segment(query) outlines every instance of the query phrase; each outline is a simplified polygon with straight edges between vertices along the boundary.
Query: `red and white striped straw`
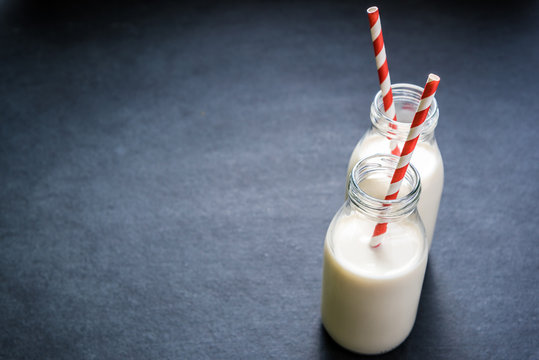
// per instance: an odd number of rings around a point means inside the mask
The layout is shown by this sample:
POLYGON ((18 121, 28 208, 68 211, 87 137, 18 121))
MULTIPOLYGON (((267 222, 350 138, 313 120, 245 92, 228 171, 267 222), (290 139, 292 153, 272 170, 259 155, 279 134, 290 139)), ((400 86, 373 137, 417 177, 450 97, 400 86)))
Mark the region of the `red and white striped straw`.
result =
MULTIPOLYGON (((428 114, 428 112, 440 81, 440 77, 434 74, 429 74, 427 81, 422 94, 421 99, 411 125, 410 129, 396 168, 392 177, 388 191, 385 200, 392 200, 396 199, 403 179, 405 175, 416 145, 420 135, 423 124, 428 114)), ((381 243, 382 237, 386 232, 387 228, 387 223, 377 223, 370 241, 369 245, 374 248, 378 247, 381 243)))
MULTIPOLYGON (((378 8, 374 6, 367 9, 367 14, 369 19, 371 36, 373 43, 375 58, 381 91, 383 99, 384 109, 387 117, 396 121, 397 119, 393 98, 386 54, 378 8)), ((400 152, 397 141, 390 139, 390 145, 391 153, 399 156, 400 152)), ((390 128, 396 128, 395 124, 390 124, 390 128)))

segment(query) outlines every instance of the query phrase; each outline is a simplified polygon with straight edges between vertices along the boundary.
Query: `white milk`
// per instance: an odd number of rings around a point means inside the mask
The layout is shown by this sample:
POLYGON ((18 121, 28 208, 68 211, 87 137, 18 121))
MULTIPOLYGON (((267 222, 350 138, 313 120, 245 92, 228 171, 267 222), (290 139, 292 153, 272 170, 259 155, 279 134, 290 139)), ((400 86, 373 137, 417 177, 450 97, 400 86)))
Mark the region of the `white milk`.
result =
MULTIPOLYGON (((420 224, 414 215, 388 224, 388 228, 380 247, 372 249, 369 245, 375 222, 356 210, 348 208, 344 205, 334 218, 329 227, 324 246, 324 257, 321 313, 324 326, 331 337, 342 346, 352 351, 367 354, 376 354, 392 350, 404 341, 414 325, 427 261, 428 250, 420 224)), ((375 181, 363 181, 360 185, 369 195, 383 198, 386 184, 375 181)), ((404 194, 410 190, 403 189, 404 194)))
MULTIPOLYGON (((430 247, 435 228, 439 205, 443 188, 444 174, 443 163, 442 158, 435 139, 430 142, 426 142, 418 141, 412 156, 411 162, 417 169, 420 175, 422 189, 421 194, 417 208, 424 224, 426 231, 429 248, 430 247)), ((349 174, 356 163, 362 159, 368 156, 379 153, 387 154, 390 152, 387 137, 375 132, 369 132, 357 145, 352 154, 349 162, 347 174, 349 174)), ((402 149, 402 143, 399 148, 402 149)))

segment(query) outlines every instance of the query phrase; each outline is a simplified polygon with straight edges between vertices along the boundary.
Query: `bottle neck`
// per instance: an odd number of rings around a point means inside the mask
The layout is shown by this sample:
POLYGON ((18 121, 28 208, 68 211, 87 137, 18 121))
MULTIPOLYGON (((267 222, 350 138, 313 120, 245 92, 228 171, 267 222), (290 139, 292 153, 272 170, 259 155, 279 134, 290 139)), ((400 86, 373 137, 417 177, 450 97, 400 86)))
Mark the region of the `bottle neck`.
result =
MULTIPOLYGON (((397 121, 390 118, 385 115, 382 95, 380 90, 376 95, 371 105, 370 117, 373 129, 386 137, 390 139, 394 139, 400 142, 406 140, 410 127, 412 121, 420 101, 423 90, 421 87, 411 84, 402 83, 392 85, 393 99, 396 111, 397 121)), ((434 132, 438 122, 439 110, 436 99, 433 98, 427 117, 423 125, 419 140, 429 142, 434 140, 434 132)))
POLYGON ((420 178, 418 172, 410 163, 401 186, 400 197, 394 200, 384 200, 385 194, 389 185, 390 180, 398 163, 399 156, 377 154, 368 157, 357 163, 350 174, 350 178, 348 192, 348 197, 352 207, 373 220, 379 222, 388 222, 397 221, 411 215, 416 209, 421 190, 420 178))

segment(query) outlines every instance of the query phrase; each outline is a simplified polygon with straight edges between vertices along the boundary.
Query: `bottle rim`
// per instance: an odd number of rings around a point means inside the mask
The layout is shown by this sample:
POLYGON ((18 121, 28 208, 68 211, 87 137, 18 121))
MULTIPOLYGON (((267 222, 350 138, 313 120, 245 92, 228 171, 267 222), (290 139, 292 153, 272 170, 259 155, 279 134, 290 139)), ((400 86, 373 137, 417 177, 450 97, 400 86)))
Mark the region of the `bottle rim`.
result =
MULTIPOLYGON (((376 94, 371 105, 371 121, 373 125, 389 135, 400 137, 405 140, 409 130, 410 123, 398 120, 398 112, 396 121, 385 114, 382 94, 380 89, 376 94)), ((394 103, 406 101, 410 101, 414 103, 414 114, 421 99, 423 88, 414 84, 404 83, 397 83, 392 85, 392 90, 394 103)), ((438 123, 439 109, 436 98, 434 97, 421 131, 420 138, 424 138, 432 135, 438 123)))
POLYGON ((421 193, 421 182, 419 173, 415 167, 410 163, 403 180, 411 185, 411 190, 406 194, 393 200, 388 200, 382 199, 372 196, 362 189, 360 184, 363 180, 376 173, 384 172, 390 179, 398 163, 399 157, 395 155, 385 154, 375 154, 363 159, 355 165, 349 176, 349 180, 348 197, 352 203, 366 214, 378 221, 392 221, 409 215, 415 210, 421 193))

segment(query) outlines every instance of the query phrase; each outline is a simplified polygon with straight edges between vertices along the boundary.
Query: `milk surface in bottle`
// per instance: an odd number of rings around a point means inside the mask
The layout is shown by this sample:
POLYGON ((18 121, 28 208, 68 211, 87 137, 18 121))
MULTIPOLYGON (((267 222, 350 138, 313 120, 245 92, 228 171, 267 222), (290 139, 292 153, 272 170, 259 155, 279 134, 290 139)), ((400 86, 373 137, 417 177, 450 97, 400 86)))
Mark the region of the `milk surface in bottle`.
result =
MULTIPOLYGON (((396 84, 392 86, 394 102, 396 108, 398 123, 388 118, 383 113, 383 104, 380 91, 376 96, 371 106, 370 114, 372 125, 360 140, 353 151, 349 161, 347 174, 349 174, 356 163, 368 156, 375 154, 388 154, 393 150, 393 146, 396 142, 401 150, 407 137, 410 126, 422 93, 422 88, 409 84, 396 84)), ((439 117, 439 111, 436 99, 433 99, 427 118, 424 123, 420 137, 412 156, 411 162, 419 172, 421 179, 422 194, 419 200, 418 210, 426 230, 429 247, 432 241, 441 197, 443 188, 444 176, 443 160, 434 135, 434 131, 439 117)))
POLYGON ((370 157, 361 162, 354 170, 355 179, 350 186, 349 197, 333 219, 328 230, 324 246, 324 257, 321 313, 324 326, 331 337, 344 348, 363 354, 376 354, 390 351, 404 341, 414 325, 427 261, 428 248, 424 227, 416 209, 420 188, 419 176, 414 168, 410 165, 398 197, 387 209, 383 199, 398 157, 388 155, 370 157), (388 228, 379 247, 371 248, 369 244, 376 222, 388 221, 388 228))

